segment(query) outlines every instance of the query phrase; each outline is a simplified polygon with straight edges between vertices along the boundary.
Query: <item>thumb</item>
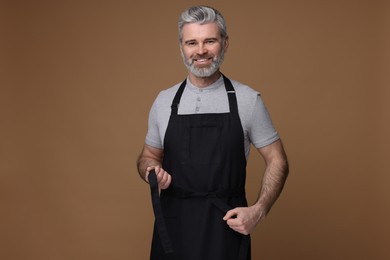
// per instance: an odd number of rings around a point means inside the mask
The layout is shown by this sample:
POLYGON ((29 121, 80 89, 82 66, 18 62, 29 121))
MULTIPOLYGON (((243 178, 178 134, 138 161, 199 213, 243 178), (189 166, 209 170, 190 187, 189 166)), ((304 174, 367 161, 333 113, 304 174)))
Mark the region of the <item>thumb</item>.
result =
POLYGON ((231 209, 233 210, 229 210, 225 215, 223 218, 224 221, 225 219, 225 221, 231 218, 235 218, 236 217, 238 212, 237 213, 236 209, 231 209))
POLYGON ((148 184, 149 182, 149 178, 148 180, 149 173, 150 172, 146 171, 145 176, 145 180, 148 184))
POLYGON ((146 182, 149 183, 149 177, 150 171, 155 170, 155 167, 150 166, 148 167, 147 168, 145 173, 145 177, 144 177, 146 182))

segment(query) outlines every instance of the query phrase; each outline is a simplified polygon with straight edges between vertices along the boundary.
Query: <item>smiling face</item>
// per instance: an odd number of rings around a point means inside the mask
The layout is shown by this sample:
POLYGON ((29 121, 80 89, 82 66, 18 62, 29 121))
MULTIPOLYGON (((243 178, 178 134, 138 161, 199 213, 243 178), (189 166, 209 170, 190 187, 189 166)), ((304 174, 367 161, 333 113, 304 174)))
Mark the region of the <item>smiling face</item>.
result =
POLYGON ((228 39, 222 39, 218 25, 215 23, 199 24, 201 23, 188 23, 183 26, 182 39, 180 47, 183 60, 190 73, 190 77, 203 78, 211 77, 219 72, 219 68, 223 62, 224 54, 228 46, 228 39))

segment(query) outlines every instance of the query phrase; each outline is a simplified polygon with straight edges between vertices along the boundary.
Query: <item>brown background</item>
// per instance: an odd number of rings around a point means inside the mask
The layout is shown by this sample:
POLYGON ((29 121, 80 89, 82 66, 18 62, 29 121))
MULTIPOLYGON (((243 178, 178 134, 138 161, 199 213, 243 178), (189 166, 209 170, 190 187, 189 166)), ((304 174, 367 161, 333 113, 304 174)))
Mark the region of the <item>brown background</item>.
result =
MULTIPOLYGON (((152 102, 159 91, 181 81, 187 75, 178 50, 177 33, 177 20, 181 10, 200 2, 190 1, 9 1, 0 2, 0 85, 1 138, 0 143, 0 260, 63 260, 107 260, 148 259, 153 219, 148 188, 138 177, 135 167, 136 158, 142 147, 147 127, 147 115, 152 102)), ((390 7, 388 1, 316 1, 310 0, 228 1, 202 1, 220 9, 227 20, 231 43, 222 69, 225 74, 260 91, 286 147, 291 165, 291 173, 285 191, 265 221, 259 225, 253 235, 253 259, 390 259, 389 157, 390 37, 390 7)), ((252 203, 256 196, 263 164, 255 152, 249 161, 248 182, 248 198, 252 203)))

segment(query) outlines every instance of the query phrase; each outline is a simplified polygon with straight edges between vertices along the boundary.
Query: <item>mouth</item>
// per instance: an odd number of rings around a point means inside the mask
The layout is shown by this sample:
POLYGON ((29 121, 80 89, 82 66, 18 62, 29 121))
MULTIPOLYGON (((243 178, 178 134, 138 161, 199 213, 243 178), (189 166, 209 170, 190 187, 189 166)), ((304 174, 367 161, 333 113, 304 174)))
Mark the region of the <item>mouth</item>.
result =
POLYGON ((206 58, 193 58, 193 62, 200 65, 205 64, 207 64, 211 62, 212 61, 212 57, 208 57, 206 58))

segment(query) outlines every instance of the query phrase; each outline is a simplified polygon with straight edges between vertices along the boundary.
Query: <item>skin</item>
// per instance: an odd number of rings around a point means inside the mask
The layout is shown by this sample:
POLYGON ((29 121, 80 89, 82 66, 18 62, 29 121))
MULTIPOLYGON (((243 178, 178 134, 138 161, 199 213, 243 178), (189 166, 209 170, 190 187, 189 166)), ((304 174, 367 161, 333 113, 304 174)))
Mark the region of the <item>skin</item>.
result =
MULTIPOLYGON (((237 207, 227 212, 223 219, 231 229, 245 235, 250 234, 259 222, 266 217, 272 206, 279 196, 283 188, 289 169, 286 154, 283 147, 281 140, 256 150, 265 161, 266 165, 257 201, 252 206, 246 207, 237 207)), ((205 67, 210 66, 212 60, 220 54, 222 49, 226 52, 229 45, 228 38, 223 39, 220 34, 217 24, 213 23, 204 24, 192 23, 184 25, 182 39, 180 47, 184 58, 191 61, 198 67, 205 67)), ((164 153, 162 149, 158 149, 145 144, 137 162, 138 171, 142 179, 148 182, 148 174, 153 168, 156 172, 159 189, 165 189, 170 186, 172 179, 171 175, 161 167, 164 153)), ((221 74, 218 70, 209 77, 198 77, 189 71, 189 78, 194 85, 200 88, 206 87, 217 81, 221 74)))
MULTIPOLYGON (((211 65, 212 60, 221 53, 222 49, 226 52, 228 48, 229 44, 228 38, 222 39, 217 23, 200 24, 196 23, 192 23, 184 25, 182 33, 182 39, 180 47, 182 51, 185 60, 192 59, 196 67, 207 67, 211 65)), ((220 71, 218 70, 209 77, 198 77, 189 71, 189 79, 194 85, 200 88, 207 87, 219 79, 220 75, 220 71)))
POLYGON ((241 207, 235 208, 227 212, 223 218, 232 229, 247 236, 251 232, 262 219, 264 219, 279 196, 284 186, 288 174, 289 168, 286 154, 283 147, 282 142, 279 140, 264 147, 256 149, 264 160, 266 165, 258 198, 255 204, 249 207, 241 207))

